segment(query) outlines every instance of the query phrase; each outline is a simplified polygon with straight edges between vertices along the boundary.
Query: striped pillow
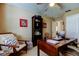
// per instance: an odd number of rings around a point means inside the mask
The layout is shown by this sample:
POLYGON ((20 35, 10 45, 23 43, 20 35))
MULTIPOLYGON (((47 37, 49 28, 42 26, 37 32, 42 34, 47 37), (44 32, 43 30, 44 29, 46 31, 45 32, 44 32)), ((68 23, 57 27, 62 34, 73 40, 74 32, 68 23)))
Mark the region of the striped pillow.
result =
MULTIPOLYGON (((5 35, 0 35, 1 39, 3 43, 3 44, 8 45, 18 45, 19 44, 16 38, 13 34, 3 34, 5 35)), ((1 49, 10 53, 14 52, 13 51, 13 48, 4 46, 1 46, 1 49)))

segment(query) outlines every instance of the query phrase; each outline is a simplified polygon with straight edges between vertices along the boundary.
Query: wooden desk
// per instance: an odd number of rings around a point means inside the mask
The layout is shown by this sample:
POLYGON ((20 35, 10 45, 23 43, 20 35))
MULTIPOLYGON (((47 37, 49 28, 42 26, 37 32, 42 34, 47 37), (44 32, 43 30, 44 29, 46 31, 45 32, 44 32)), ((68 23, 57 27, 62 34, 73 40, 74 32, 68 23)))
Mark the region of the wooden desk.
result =
POLYGON ((51 56, 55 56, 59 55, 59 50, 60 52, 61 48, 65 47, 70 43, 76 40, 74 39, 71 39, 67 40, 63 40, 59 42, 59 43, 55 45, 53 44, 51 45, 46 42, 47 41, 42 40, 38 40, 37 42, 37 46, 38 50, 37 49, 38 53, 38 57, 40 54, 40 50, 41 50, 47 54, 51 56))

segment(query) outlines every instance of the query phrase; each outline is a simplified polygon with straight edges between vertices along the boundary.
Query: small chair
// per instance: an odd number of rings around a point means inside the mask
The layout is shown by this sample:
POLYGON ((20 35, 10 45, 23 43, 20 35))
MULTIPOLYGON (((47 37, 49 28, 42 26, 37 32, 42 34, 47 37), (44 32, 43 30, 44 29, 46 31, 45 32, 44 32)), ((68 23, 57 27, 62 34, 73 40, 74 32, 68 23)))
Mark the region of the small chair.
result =
POLYGON ((51 39, 52 39, 52 36, 48 33, 46 32, 44 35, 44 40, 51 39))
POLYGON ((16 35, 10 32, 6 33, 0 33, 0 43, 1 51, 4 53, 0 54, 1 55, 5 56, 12 55, 18 55, 18 54, 21 50, 25 48, 27 52, 27 45, 26 40, 17 40, 16 35))

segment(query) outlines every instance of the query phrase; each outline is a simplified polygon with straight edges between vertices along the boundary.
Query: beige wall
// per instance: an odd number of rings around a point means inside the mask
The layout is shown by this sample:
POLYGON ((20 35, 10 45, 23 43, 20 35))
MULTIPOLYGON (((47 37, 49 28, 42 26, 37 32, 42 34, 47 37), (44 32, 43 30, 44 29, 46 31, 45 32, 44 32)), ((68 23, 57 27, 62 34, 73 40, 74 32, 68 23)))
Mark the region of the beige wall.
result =
MULTIPOLYGON (((1 19, 0 19, 0 25, 2 28, 0 28, 0 29, 2 29, 2 30, 0 30, 1 33, 3 29, 3 32, 12 32, 18 35, 20 39, 23 39, 23 40, 31 40, 32 39, 32 20, 31 20, 31 17, 36 14, 38 14, 30 11, 32 11, 25 10, 21 8, 19 8, 12 5, 4 4, 2 5, 2 8, 4 8, 4 11, 3 12, 2 11, 0 11, 0 14, 5 14, 3 15, 4 17, 1 17, 1 19), (20 27, 20 25, 19 25, 19 21, 21 17, 22 19, 27 19, 28 20, 28 27, 20 27), (4 20, 3 18, 5 18, 4 20), (4 28, 2 26, 4 26, 4 28)), ((1 8, 1 5, 0 5, 0 8, 1 8)), ((2 16, 0 15, 0 16, 2 16)), ((1 10, 1 9, 0 9, 1 10)))
POLYGON ((44 37, 44 33, 48 32, 51 36, 52 34, 52 19, 45 17, 43 17, 43 22, 46 23, 47 23, 47 28, 43 28, 43 35, 44 37))
POLYGON ((0 32, 4 32, 6 29, 4 23, 5 25, 5 15, 4 17, 5 13, 4 10, 6 9, 4 7, 6 6, 4 4, 0 3, 0 32))

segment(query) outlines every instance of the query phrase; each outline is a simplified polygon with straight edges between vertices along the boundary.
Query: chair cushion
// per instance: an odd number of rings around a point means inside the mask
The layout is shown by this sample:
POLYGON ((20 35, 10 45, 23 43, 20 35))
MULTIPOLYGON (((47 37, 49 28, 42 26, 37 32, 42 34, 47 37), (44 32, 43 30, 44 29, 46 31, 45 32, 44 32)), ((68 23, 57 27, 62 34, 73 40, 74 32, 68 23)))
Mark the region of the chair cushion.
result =
POLYGON ((4 56, 4 51, 0 50, 0 56, 4 56))
POLYGON ((0 43, 5 44, 5 42, 3 42, 9 38, 10 39, 16 39, 16 37, 12 34, 1 34, 0 37, 0 43))
MULTIPOLYGON (((5 35, 0 35, 0 41, 3 41, 0 43, 7 45, 19 45, 19 44, 16 38, 13 34, 3 34, 5 35)), ((10 53, 13 53, 13 48, 4 46, 1 46, 1 49, 10 53)))
POLYGON ((1 50, 0 52, 0 56, 7 56, 11 54, 6 51, 1 50))
POLYGON ((16 48, 17 52, 19 51, 27 45, 25 44, 19 44, 19 48, 16 48))

